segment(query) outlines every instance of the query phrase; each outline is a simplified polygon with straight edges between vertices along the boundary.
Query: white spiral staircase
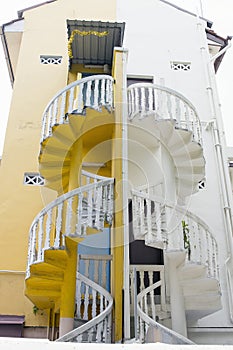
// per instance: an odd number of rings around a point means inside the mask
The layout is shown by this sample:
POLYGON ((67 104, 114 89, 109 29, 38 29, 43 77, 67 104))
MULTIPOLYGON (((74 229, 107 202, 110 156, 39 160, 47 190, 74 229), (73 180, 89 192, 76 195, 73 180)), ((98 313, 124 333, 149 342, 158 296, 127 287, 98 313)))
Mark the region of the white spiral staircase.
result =
MULTIPOLYGON (((165 265, 169 259, 178 265, 178 282, 182 290, 186 319, 190 323, 194 322, 203 317, 217 311, 221 308, 221 295, 219 282, 218 259, 218 252, 217 243, 209 227, 198 217, 177 204, 166 202, 164 198, 159 198, 154 192, 153 186, 144 186, 144 190, 132 189, 133 227, 134 239, 144 239, 146 245, 164 250, 166 285, 166 303, 170 304, 169 268, 165 265)), ((200 120, 194 107, 185 97, 173 90, 153 84, 144 83, 131 85, 128 89, 128 98, 129 118, 132 125, 147 130, 149 135, 153 134, 165 147, 173 160, 176 178, 176 194, 179 202, 185 204, 185 198, 198 191, 198 183, 205 177, 205 161, 203 155, 201 128, 200 120)), ((138 324, 136 333, 138 339, 143 342, 147 340, 147 332, 153 328, 158 341, 177 343, 191 343, 187 340, 175 333, 169 332, 158 323, 159 315, 156 311, 154 290, 162 284, 161 280, 155 283, 151 283, 146 289, 141 290, 137 298, 137 304, 138 324)))
MULTIPOLYGON (((103 124, 106 139, 111 137, 114 118, 113 93, 113 77, 97 75, 80 80, 70 84, 58 93, 47 106, 44 113, 39 161, 41 175, 45 177, 47 187, 54 189, 63 194, 44 208, 35 218, 30 228, 29 237, 28 262, 26 276, 26 293, 30 289, 29 298, 39 307, 44 308, 43 292, 50 290, 50 299, 54 300, 60 297, 66 263, 66 237, 79 240, 85 237, 89 228, 101 231, 106 223, 111 225, 113 214, 113 179, 95 175, 82 169, 80 187, 68 192, 68 186, 72 146, 80 135, 90 131, 93 125, 99 127, 103 124), (91 115, 92 111, 100 113, 98 118, 91 118, 91 125, 85 123, 85 115, 91 115)), ((177 206, 168 203, 164 203, 146 192, 133 190, 132 195, 133 202, 134 232, 135 238, 144 238, 147 245, 162 249, 168 254, 176 252, 181 253, 180 280, 185 296, 185 305, 187 317, 198 319, 220 308, 220 291, 218 282, 217 245, 209 229, 201 219, 177 206), (182 220, 187 226, 185 245, 181 224, 182 220)), ((170 153, 175 165, 178 191, 176 195, 182 199, 198 190, 198 183, 203 179, 205 162, 203 157, 200 122, 194 107, 181 95, 172 90, 151 84, 135 84, 128 89, 129 123, 139 124, 143 123, 143 127, 149 129, 153 119, 155 136, 164 144, 170 153)), ((113 302, 111 295, 99 285, 77 271, 76 290, 76 314, 81 324, 72 331, 56 341, 93 342, 111 342, 111 317, 113 302)), ((174 336, 180 343, 188 341, 157 322, 153 296, 154 290, 159 286, 159 282, 141 291, 137 298, 138 320, 138 331, 137 338, 143 343, 146 339, 146 334, 151 325, 164 331, 174 342, 174 336)), ((169 291, 166 297, 169 305, 169 291)))

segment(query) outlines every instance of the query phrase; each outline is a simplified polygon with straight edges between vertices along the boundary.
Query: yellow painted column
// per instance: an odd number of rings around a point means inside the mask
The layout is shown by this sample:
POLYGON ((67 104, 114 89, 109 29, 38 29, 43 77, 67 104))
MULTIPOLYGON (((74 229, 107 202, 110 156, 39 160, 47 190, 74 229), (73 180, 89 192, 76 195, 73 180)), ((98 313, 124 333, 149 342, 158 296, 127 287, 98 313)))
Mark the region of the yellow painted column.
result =
POLYGON ((115 206, 114 208, 115 212, 113 225, 111 235, 111 248, 113 256, 111 274, 111 291, 114 298, 113 330, 115 337, 115 341, 121 341, 123 334, 122 324, 123 316, 122 310, 123 308, 123 287, 124 265, 124 253, 123 246, 124 242, 123 219, 122 173, 122 96, 123 73, 122 58, 122 51, 115 50, 114 53, 113 75, 115 80, 114 99, 115 103, 115 125, 113 137, 112 154, 112 176, 115 180, 115 206))
POLYGON ((76 279, 77 255, 77 243, 70 239, 71 238, 66 238, 66 249, 68 257, 67 261, 67 265, 64 274, 64 281, 61 293, 60 319, 59 336, 62 336, 73 329, 74 314, 75 308, 75 301, 76 279))
MULTIPOLYGON (((78 242, 66 237, 65 244, 66 244, 67 260, 67 264, 66 268, 64 272, 64 281, 61 293, 60 320, 59 333, 59 337, 65 334, 73 329, 73 325, 75 306, 76 279, 77 262, 78 256, 77 257, 78 242)), ((82 163, 82 139, 78 139, 74 144, 71 151, 71 163, 70 168, 69 187, 69 191, 70 191, 80 186, 79 182, 80 174, 82 163)), ((74 214, 76 211, 77 201, 73 201, 73 208, 74 214)))

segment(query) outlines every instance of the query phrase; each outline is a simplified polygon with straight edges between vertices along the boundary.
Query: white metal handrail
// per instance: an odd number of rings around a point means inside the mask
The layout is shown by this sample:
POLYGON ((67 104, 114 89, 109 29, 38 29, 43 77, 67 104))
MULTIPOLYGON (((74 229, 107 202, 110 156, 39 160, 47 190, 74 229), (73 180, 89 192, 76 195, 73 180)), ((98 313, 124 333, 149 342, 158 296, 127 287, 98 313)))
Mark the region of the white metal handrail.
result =
POLYGON ((84 170, 82 170, 81 173, 81 180, 80 182, 82 186, 85 185, 92 183, 95 183, 106 179, 106 177, 96 174, 94 174, 84 170))
POLYGON ((136 83, 138 84, 133 84, 128 87, 128 118, 131 120, 137 116, 143 118, 149 115, 153 115, 156 121, 161 120, 172 120, 176 122, 176 127, 191 131, 193 135, 193 140, 202 145, 202 141, 201 124, 196 109, 190 101, 181 94, 176 91, 166 87, 150 83, 136 83))
POLYGON ((190 212, 185 210, 177 205, 175 206, 166 202, 163 202, 159 199, 147 193, 132 190, 133 214, 133 228, 135 237, 144 237, 146 244, 167 250, 187 250, 186 259, 189 261, 207 266, 207 271, 209 277, 219 278, 218 255, 218 250, 217 243, 208 225, 197 216, 190 212), (185 226, 182 226, 182 221, 185 226))
POLYGON ((157 322, 156 321, 155 306, 154 309, 152 303, 152 311, 151 318, 149 314, 148 302, 149 298, 153 304, 154 293, 157 288, 161 287, 161 280, 160 280, 146 288, 141 291, 137 296, 137 315, 138 319, 137 326, 138 324, 137 333, 137 337, 141 343, 146 341, 147 334, 150 326, 159 333, 160 342, 164 343, 177 344, 194 344, 190 340, 157 322))
POLYGON ((84 186, 80 187, 62 195, 50 203, 37 215, 32 224, 29 233, 29 248, 28 253, 27 278, 30 273, 30 265, 36 262, 41 262, 44 258, 44 250, 53 248, 57 249, 64 246, 64 235, 72 237, 82 237, 86 235, 87 226, 101 230, 104 228, 104 222, 111 223, 113 212, 113 187, 114 179, 110 178, 84 186))
POLYGON ((85 108, 91 108, 100 111, 103 106, 110 111, 113 107, 113 85, 114 79, 108 75, 96 75, 88 77, 76 81, 68 85, 57 93, 49 103, 45 109, 42 120, 42 128, 41 143, 48 137, 52 135, 52 130, 53 126, 67 123, 67 114, 79 114, 83 115, 85 112, 85 108))
POLYGON ((77 317, 87 321, 86 323, 68 333, 56 340, 58 342, 85 342, 92 343, 90 342, 99 343, 111 343, 111 317, 113 306, 113 299, 111 295, 103 288, 83 275, 77 272, 76 293, 76 303, 77 317), (91 314, 92 319, 88 321, 88 308, 91 303, 92 315, 91 314), (99 314, 97 314, 97 300, 99 300, 99 314), (81 304, 83 304, 83 310, 81 313, 81 304))

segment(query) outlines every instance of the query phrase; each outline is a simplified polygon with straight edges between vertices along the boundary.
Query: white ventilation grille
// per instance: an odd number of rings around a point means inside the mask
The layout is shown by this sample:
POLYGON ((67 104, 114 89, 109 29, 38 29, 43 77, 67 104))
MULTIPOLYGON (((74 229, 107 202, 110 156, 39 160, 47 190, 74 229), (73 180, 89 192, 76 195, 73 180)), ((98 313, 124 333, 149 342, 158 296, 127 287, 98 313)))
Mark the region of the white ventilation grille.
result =
POLYGON ((175 71, 189 71, 191 68, 191 63, 189 62, 175 62, 173 61, 169 64, 171 64, 171 69, 175 71))
POLYGON ((57 65, 62 63, 62 56, 42 56, 41 54, 40 58, 40 62, 43 64, 53 64, 57 65))
POLYGON ((45 182, 43 177, 38 173, 25 173, 24 176, 24 185, 41 186, 43 186, 45 182))
POLYGON ((206 180, 203 180, 199 182, 198 187, 200 189, 205 189, 205 184, 206 186, 205 181, 206 180))

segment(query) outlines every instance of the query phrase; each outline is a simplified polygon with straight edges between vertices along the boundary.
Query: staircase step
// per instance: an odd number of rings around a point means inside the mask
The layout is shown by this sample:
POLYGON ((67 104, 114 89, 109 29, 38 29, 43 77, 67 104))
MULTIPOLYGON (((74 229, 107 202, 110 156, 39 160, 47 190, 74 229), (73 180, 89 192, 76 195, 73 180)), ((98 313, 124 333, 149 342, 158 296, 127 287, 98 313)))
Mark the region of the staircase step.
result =
POLYGON ((202 294, 198 295, 195 295, 185 296, 185 309, 188 310, 218 310, 222 307, 221 302, 221 293, 219 292, 211 292, 202 294))
POLYGON ((59 268, 55 266, 50 265, 46 263, 42 262, 43 263, 36 263, 30 266, 30 278, 36 278, 48 280, 52 280, 60 282, 63 281, 64 275, 64 271, 59 268))
POLYGON ((201 264, 188 263, 179 268, 179 276, 181 280, 182 281, 192 279, 205 277, 207 272, 207 267, 201 264))
POLYGON ((66 268, 67 258, 67 254, 65 249, 49 249, 44 251, 44 260, 46 263, 59 268, 63 270, 66 268))
POLYGON ((209 294, 209 292, 218 292, 219 290, 219 282, 215 279, 206 277, 206 278, 201 277, 203 278, 188 279, 181 281, 181 284, 183 288, 183 292, 185 297, 188 296, 196 296, 200 295, 209 294))

